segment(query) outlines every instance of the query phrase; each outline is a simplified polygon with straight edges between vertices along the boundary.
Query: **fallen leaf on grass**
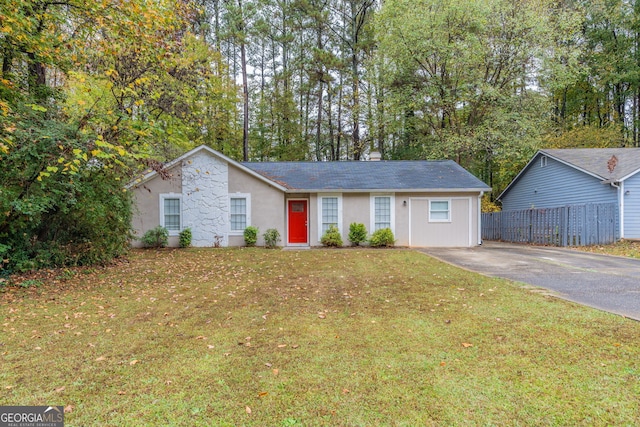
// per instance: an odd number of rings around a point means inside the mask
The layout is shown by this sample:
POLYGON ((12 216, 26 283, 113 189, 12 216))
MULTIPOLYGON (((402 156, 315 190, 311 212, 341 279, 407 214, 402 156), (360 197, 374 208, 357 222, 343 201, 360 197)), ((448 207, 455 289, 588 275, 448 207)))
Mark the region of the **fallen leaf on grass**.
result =
POLYGON ((194 339, 199 340, 205 340, 206 338, 206 337, 201 335, 199 336, 198 336, 194 339))
POLYGON ((252 412, 251 408, 248 406, 245 407, 245 411, 247 414, 251 414, 252 412))
POLYGON ((96 357, 95 361, 102 361, 106 360, 106 357, 105 356, 101 356, 97 358, 96 357))
POLYGON ((295 344, 290 346, 294 349, 300 348, 299 347, 299 345, 295 344))
POLYGON ((126 395, 126 392, 124 391, 118 391, 117 394, 120 395, 126 395))
POLYGON ((275 376, 277 376, 279 373, 279 369, 275 368, 272 371, 275 376))
POLYGON ((267 393, 269 392, 264 391, 263 392, 259 392, 258 395, 258 397, 263 397, 269 394, 267 393))
POLYGON ((54 390, 59 393, 65 390, 66 387, 64 386, 57 388, 54 390))
POLYGON ((287 344, 278 344, 277 348, 278 347, 279 348, 283 348, 287 347, 287 344))
POLYGON ((466 348, 473 347, 473 344, 469 343, 466 343, 464 342, 463 341, 462 346, 466 348))
POLYGON ((138 360, 136 359, 131 361, 128 363, 132 366, 138 363, 138 360))
POLYGON ((64 413, 72 413, 74 408, 72 405, 66 405, 68 406, 64 407, 64 413))
POLYGON ((210 345, 210 344, 206 346, 210 349, 212 349, 216 347, 214 345, 210 345))
POLYGON ((349 390, 345 388, 343 388, 342 393, 342 394, 346 394, 350 393, 350 390, 349 390))

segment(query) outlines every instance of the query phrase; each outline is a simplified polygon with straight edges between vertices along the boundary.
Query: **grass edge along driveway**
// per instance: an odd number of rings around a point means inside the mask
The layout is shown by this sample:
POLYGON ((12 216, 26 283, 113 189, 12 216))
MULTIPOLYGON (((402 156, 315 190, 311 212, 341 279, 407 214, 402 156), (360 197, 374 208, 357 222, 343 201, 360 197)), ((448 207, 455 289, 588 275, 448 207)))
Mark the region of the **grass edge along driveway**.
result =
POLYGON ((514 283, 461 270, 414 251, 357 249, 296 251, 272 251, 257 248, 136 251, 118 266, 54 271, 37 286, 5 288, 0 291, 0 405, 64 405, 66 425, 361 426, 467 425, 639 425, 639 323, 536 293, 514 283))

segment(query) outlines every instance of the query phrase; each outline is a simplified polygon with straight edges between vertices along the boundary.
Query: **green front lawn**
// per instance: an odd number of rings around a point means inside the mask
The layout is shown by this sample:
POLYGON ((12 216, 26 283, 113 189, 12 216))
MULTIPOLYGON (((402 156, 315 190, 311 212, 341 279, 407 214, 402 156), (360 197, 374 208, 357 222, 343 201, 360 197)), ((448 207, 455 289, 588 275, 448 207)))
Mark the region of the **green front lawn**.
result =
POLYGON ((67 408, 66 425, 295 426, 563 425, 568 426, 640 425, 640 323, 573 304, 512 283, 466 272, 409 250, 374 250, 370 249, 283 251, 253 249, 136 250, 127 262, 108 268, 55 272, 29 288, 7 287, 0 289, 0 405, 63 405, 67 408))

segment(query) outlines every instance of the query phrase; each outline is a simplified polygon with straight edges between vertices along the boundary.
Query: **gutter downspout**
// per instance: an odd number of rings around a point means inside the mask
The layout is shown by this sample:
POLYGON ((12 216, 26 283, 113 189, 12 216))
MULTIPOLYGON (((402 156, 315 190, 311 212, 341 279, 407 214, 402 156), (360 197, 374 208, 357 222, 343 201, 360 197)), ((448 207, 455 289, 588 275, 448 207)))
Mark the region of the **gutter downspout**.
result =
POLYGON ((478 232, 477 230, 478 236, 478 245, 482 245, 482 229, 481 231, 482 224, 482 220, 481 199, 482 199, 484 192, 480 191, 478 198, 478 221, 477 219, 478 225, 478 232))
POLYGON ((618 202, 619 210, 619 239, 624 239, 624 182, 611 182, 610 185, 617 189, 618 202))

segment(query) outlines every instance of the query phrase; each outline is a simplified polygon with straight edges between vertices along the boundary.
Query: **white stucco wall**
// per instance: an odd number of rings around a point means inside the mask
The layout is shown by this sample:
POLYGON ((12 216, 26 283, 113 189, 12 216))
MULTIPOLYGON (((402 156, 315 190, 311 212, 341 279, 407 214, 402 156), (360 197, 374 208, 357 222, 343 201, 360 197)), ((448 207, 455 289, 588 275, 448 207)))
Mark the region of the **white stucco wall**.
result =
POLYGON ((203 150, 196 153, 184 161, 182 166, 183 222, 183 227, 191 227, 193 235, 191 245, 199 247, 214 246, 218 238, 221 246, 228 246, 229 215, 228 184, 228 164, 203 150))

